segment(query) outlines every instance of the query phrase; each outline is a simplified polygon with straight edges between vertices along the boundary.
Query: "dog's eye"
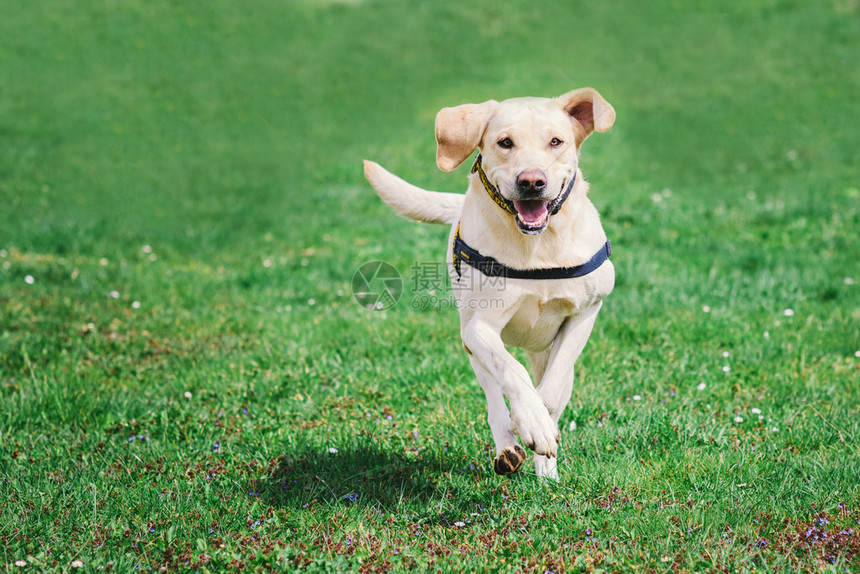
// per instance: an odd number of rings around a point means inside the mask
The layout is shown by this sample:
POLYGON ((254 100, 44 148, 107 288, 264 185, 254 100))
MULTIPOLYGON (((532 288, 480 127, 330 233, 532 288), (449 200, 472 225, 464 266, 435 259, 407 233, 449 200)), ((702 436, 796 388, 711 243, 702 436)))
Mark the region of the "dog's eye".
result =
POLYGON ((505 138, 500 139, 497 143, 498 146, 504 149, 511 149, 514 145, 513 141, 509 137, 505 137, 505 138))
POLYGON ((562 139, 556 138, 552 138, 550 145, 551 147, 556 148, 560 146, 564 143, 562 139))

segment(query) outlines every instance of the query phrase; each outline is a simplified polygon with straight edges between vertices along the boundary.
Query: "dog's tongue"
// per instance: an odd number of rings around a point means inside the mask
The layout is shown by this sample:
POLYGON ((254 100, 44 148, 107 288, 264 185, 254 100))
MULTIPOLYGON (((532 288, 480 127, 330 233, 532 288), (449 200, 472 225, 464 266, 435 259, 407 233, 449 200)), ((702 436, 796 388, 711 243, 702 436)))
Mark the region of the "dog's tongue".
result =
POLYGON ((526 223, 536 223, 541 221, 547 212, 547 202, 536 200, 526 200, 522 201, 514 201, 514 206, 521 218, 526 223))

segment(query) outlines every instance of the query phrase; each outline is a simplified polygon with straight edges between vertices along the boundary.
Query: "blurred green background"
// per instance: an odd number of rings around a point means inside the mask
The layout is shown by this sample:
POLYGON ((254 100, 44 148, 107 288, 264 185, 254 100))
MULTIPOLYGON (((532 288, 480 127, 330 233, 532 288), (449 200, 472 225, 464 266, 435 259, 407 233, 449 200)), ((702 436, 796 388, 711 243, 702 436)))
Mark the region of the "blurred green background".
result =
POLYGON ((29 251, 97 253, 128 241, 165 243, 185 253, 209 254, 231 244, 253 242, 268 232, 284 244, 309 243, 308 232, 344 223, 324 215, 337 202, 358 226, 363 215, 377 213, 361 181, 359 160, 368 156, 433 187, 460 191, 463 178, 443 178, 433 166, 433 116, 441 106, 524 95, 553 96, 582 85, 594 85, 618 108, 619 122, 609 135, 593 138, 585 152, 599 158, 586 175, 599 183, 598 202, 634 203, 640 195, 669 188, 707 203, 752 190, 777 196, 796 185, 844 193, 856 171, 858 89, 856 1, 840 0, 812 5, 782 1, 659 3, 544 4, 479 2, 245 2, 241 7, 218 1, 197 5, 165 2, 41 2, 38 7, 9 7, 1 24, 0 181, 3 204, 0 244, 29 251))

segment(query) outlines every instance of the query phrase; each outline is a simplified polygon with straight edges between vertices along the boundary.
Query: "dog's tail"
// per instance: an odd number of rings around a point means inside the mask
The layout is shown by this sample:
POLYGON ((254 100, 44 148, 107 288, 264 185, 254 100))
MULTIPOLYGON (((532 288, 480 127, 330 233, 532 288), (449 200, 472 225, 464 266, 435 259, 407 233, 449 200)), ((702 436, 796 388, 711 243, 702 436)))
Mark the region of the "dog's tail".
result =
POLYGON ((412 220, 428 223, 453 224, 459 219, 465 195, 424 190, 405 181, 391 173, 375 162, 364 160, 365 175, 380 197, 398 213, 412 220))

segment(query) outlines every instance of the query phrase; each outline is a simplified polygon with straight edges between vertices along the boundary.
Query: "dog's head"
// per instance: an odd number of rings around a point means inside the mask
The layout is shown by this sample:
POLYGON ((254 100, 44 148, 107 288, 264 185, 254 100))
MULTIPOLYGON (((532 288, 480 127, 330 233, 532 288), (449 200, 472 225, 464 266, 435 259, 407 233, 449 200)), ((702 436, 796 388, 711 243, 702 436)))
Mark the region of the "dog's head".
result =
POLYGON ((542 232, 548 224, 550 206, 564 191, 577 171, 580 145, 593 131, 604 132, 615 122, 615 110, 594 88, 582 88, 552 99, 542 98, 516 98, 498 102, 492 100, 478 104, 466 104, 441 110, 436 116, 437 164, 443 171, 451 171, 460 165, 476 148, 480 149, 484 170, 490 182, 515 209, 517 226, 522 233, 533 234, 542 232))

